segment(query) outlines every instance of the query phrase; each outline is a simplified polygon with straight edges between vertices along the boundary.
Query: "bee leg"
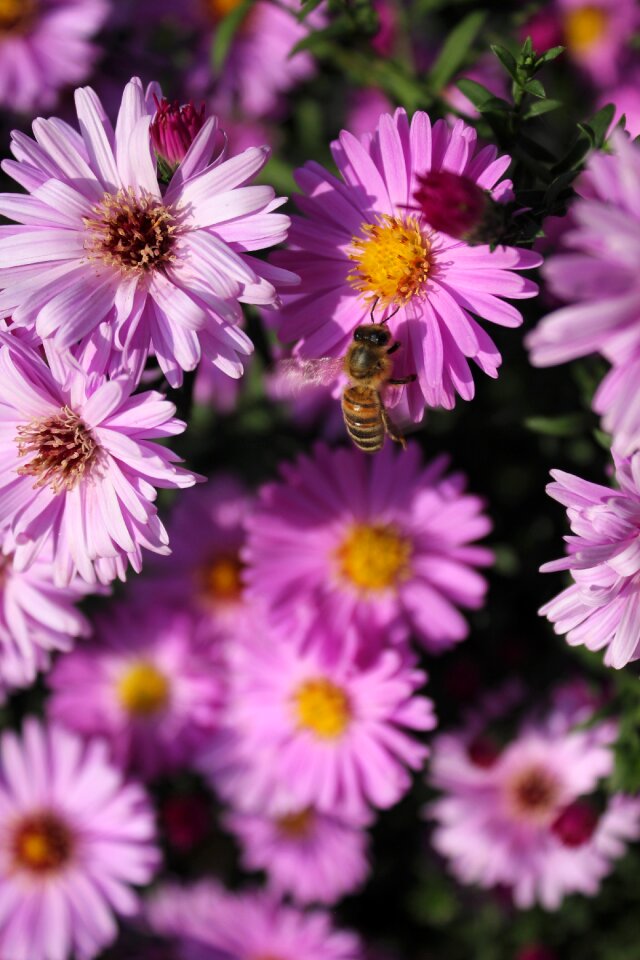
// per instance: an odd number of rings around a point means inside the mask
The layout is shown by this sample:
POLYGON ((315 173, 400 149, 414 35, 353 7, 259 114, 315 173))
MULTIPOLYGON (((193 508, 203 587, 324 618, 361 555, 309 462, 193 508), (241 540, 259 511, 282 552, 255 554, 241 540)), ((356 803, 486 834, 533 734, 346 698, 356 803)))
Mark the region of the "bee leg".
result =
POLYGON ((401 344, 399 341, 395 341, 389 348, 386 352, 387 355, 390 355, 397 351, 401 346, 401 344))
POLYGON ((412 374, 403 378, 391 379, 387 380, 387 385, 404 385, 413 382, 417 379, 417 374, 412 374))
POLYGON ((397 431, 388 414, 384 406, 381 410, 382 419, 385 431, 391 440, 400 444, 405 450, 407 445, 405 437, 397 431))

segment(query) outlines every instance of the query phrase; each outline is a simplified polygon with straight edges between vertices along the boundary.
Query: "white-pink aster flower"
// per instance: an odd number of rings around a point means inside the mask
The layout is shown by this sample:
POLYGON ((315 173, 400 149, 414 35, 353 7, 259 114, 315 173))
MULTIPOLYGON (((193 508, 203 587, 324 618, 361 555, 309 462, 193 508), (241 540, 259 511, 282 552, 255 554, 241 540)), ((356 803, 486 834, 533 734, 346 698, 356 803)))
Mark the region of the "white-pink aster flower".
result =
POLYGON ((89 583, 108 583, 117 576, 124 580, 128 561, 138 572, 142 565, 142 547, 161 553, 168 553, 168 537, 153 504, 157 487, 189 487, 197 480, 194 474, 174 465, 178 458, 168 448, 152 441, 182 432, 185 423, 174 418, 175 407, 156 391, 131 396, 134 384, 126 378, 109 381, 100 375, 86 373, 74 366, 52 371, 36 353, 6 333, 0 347, 0 527, 8 527, 15 541, 13 561, 16 571, 28 569, 48 543, 51 547, 54 583, 68 584, 76 574, 89 583))
POLYGON ((146 97, 139 79, 133 79, 125 88, 115 130, 91 87, 75 91, 80 133, 58 118, 34 120, 34 140, 15 130, 11 148, 16 159, 3 162, 3 170, 29 192, 0 194, 0 212, 20 225, 0 226, 0 316, 11 316, 16 326, 34 327, 39 337, 62 352, 88 340, 109 343, 109 372, 122 369, 139 374, 148 354, 152 352, 172 385, 180 384, 183 370, 194 370, 203 354, 227 374, 237 378, 242 374, 242 358, 251 352, 251 342, 239 326, 242 302, 272 306, 278 301, 274 283, 292 276, 253 257, 250 253, 285 239, 289 218, 273 211, 283 203, 268 185, 247 185, 268 160, 268 148, 251 148, 227 160, 219 153, 216 118, 206 120, 167 185, 160 183, 149 129, 160 89, 152 84, 146 97))

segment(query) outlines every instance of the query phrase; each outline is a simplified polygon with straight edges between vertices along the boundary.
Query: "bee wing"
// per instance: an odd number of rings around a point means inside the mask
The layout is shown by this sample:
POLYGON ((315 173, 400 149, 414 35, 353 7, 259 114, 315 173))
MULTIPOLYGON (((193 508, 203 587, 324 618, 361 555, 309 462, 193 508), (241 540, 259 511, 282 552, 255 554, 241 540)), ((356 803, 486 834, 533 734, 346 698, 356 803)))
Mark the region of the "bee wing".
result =
POLYGON ((302 389, 306 386, 323 386, 327 387, 333 384, 343 371, 343 358, 336 358, 324 357, 315 359, 290 358, 281 360, 277 365, 277 375, 282 384, 292 389, 302 389))

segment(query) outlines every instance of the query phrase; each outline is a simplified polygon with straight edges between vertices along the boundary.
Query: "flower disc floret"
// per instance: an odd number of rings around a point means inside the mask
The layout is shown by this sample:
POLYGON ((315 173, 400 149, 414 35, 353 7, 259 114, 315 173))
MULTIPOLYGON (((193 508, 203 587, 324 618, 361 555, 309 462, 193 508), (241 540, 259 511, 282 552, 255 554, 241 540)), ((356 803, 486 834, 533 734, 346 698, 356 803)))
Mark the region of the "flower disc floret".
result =
POLYGON ((35 874, 52 873, 58 871, 71 859, 73 852, 73 839, 72 832, 61 817, 50 811, 37 812, 19 820, 14 826, 12 832, 13 861, 16 870, 23 870, 35 874))
POLYGON ((356 265, 355 269, 347 278, 354 288, 364 295, 365 299, 377 301, 381 307, 405 304, 423 291, 430 269, 429 253, 430 243, 416 217, 401 218, 384 215, 375 223, 362 223, 360 231, 361 235, 353 237, 348 256, 356 265))
POLYGON ((321 739, 333 740, 343 736, 349 725, 351 714, 348 696, 344 689, 325 677, 307 679, 294 691, 293 698, 295 718, 300 729, 308 730, 321 739))
POLYGON ((88 478, 94 465, 99 459, 99 447, 83 420, 66 404, 60 411, 52 415, 18 427, 16 437, 18 456, 22 458, 32 455, 30 460, 18 468, 18 475, 35 477, 35 487, 49 485, 55 494, 65 491, 71 491, 82 480, 88 478))
POLYGON ((411 539, 390 525, 376 524, 354 524, 339 547, 337 553, 337 559, 340 570, 345 579, 362 591, 380 591, 394 587, 400 581, 409 577, 411 573, 409 561, 412 553, 411 539))
POLYGON ((118 695, 124 709, 134 717, 147 717, 158 713, 165 709, 170 700, 171 683, 168 677, 151 662, 144 660, 138 660, 129 665, 118 682, 117 687, 118 695))
POLYGON ((85 244, 89 257, 100 260, 108 266, 113 266, 124 272, 132 271, 137 272, 148 271, 175 260, 173 249, 177 225, 175 211, 144 190, 137 192, 130 188, 120 190, 115 194, 107 193, 84 220, 87 233, 85 244))

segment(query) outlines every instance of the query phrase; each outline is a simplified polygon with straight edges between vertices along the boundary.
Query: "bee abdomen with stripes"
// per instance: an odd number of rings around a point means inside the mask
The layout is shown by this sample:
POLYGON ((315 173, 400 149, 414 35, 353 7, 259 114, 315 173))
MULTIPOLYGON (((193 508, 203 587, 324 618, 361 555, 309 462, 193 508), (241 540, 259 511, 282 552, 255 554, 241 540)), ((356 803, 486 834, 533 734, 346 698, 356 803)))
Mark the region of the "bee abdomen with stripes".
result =
POLYGON ((342 411, 347 431, 354 444, 363 451, 374 453, 381 449, 385 438, 385 427, 382 411, 382 405, 379 393, 375 389, 359 386, 346 388, 342 396, 342 411))

